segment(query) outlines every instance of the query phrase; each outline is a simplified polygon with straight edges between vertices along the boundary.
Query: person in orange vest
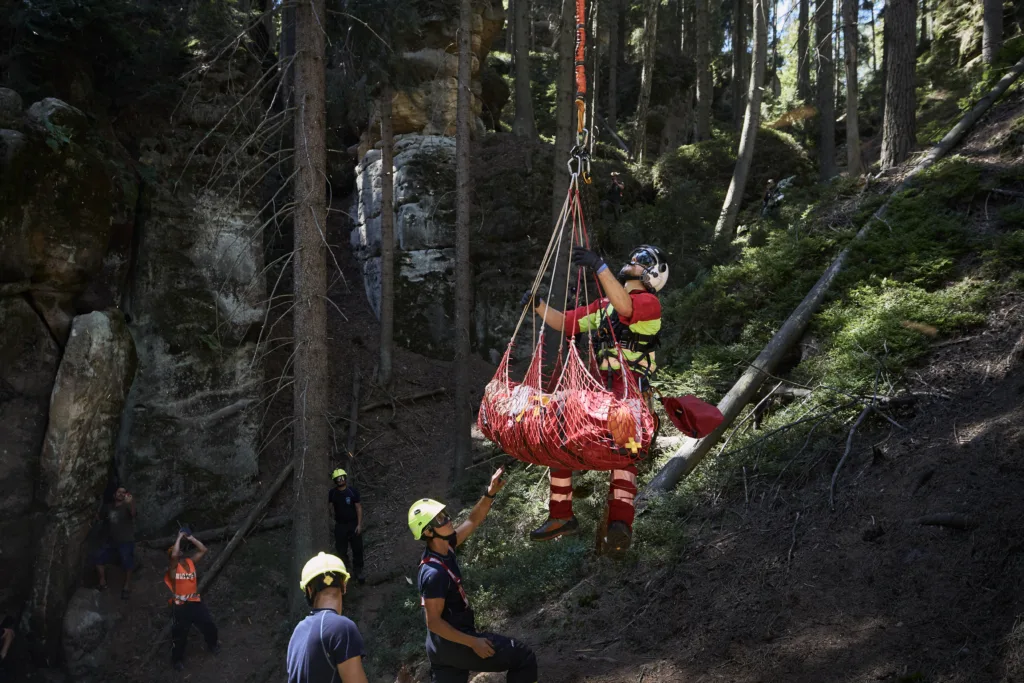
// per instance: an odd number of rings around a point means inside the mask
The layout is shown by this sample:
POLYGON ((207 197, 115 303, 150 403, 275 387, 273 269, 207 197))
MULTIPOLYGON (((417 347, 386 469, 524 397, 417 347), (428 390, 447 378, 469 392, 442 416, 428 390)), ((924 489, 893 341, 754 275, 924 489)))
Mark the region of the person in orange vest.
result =
POLYGON ((173 547, 169 549, 169 566, 164 578, 165 583, 172 593, 172 597, 169 601, 172 611, 172 662, 175 670, 181 671, 184 667, 184 655, 188 631, 194 624, 204 636, 208 650, 215 655, 220 652, 217 628, 205 604, 201 602, 195 565, 207 552, 206 546, 193 536, 188 529, 182 529, 179 533, 173 547), (192 543, 197 551, 190 557, 184 557, 181 548, 182 539, 192 543))

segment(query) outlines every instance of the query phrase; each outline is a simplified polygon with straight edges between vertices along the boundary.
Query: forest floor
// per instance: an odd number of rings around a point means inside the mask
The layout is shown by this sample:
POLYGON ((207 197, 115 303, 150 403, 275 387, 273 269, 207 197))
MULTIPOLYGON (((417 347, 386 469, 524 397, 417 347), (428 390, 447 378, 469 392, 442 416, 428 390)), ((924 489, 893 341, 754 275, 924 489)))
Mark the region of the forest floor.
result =
MULTIPOLYGON (((850 455, 838 476, 835 509, 829 507, 829 484, 846 439, 787 484, 697 491, 673 523, 672 532, 685 539, 671 555, 615 563, 606 558, 585 557, 579 582, 488 624, 527 641, 537 653, 545 683, 719 681, 922 681, 935 682, 1024 681, 1024 392, 1024 362, 1010 363, 1010 351, 1024 333, 1024 291, 1004 291, 991 300, 986 322, 960 337, 936 343, 931 356, 908 375, 908 388, 920 395, 913 407, 894 416, 899 428, 878 418, 857 432, 850 455), (923 525, 919 518, 937 514, 961 515, 964 529, 923 525)), ((409 603, 420 550, 405 526, 408 504, 424 495, 449 500, 451 394, 361 414, 353 479, 364 501, 367 585, 351 585, 344 610, 361 627, 371 659, 371 681, 392 683, 402 662, 408 663, 402 681, 429 679, 422 659, 423 621, 396 619, 397 604, 414 616, 419 607, 409 603), (398 628, 405 648, 382 655, 398 628)), ((221 630, 223 650, 217 659, 203 651, 199 634, 193 630, 185 674, 174 673, 169 664, 169 643, 157 644, 168 617, 161 550, 142 550, 134 595, 126 603, 117 599, 118 575, 102 598, 120 613, 104 681, 203 682, 283 680, 284 648, 294 623, 288 611, 295 589, 290 580, 290 537, 287 529, 251 535, 204 597, 221 630)), ((345 247, 335 250, 346 276, 330 292, 340 311, 330 309, 332 414, 348 416, 354 366, 361 368, 364 390, 376 361, 377 326, 345 247)), ((396 349, 396 397, 451 385, 451 364, 396 349)), ((959 152, 988 162, 1000 129, 1024 111, 1018 96, 1015 108, 1000 107, 959 152)), ((273 480, 287 456, 289 444, 281 436, 269 443, 261 465, 264 481, 273 480)), ((476 399, 495 368, 480 359, 471 368, 476 399)), ((347 244, 347 225, 340 215, 332 220, 331 242, 347 244)), ((283 393, 266 419, 272 424, 291 409, 283 393)), ((336 420, 338 453, 344 453, 346 421, 336 420)), ((285 511, 291 495, 286 487, 269 514, 285 511)), ((984 210, 971 218, 976 229, 985 230, 984 210)), ((490 601, 509 586, 486 586, 490 601)), ((384 395, 374 389, 363 393, 363 403, 384 395)), ((577 547, 558 541, 547 552, 577 547)), ((489 472, 491 463, 480 463, 479 476, 489 472)))

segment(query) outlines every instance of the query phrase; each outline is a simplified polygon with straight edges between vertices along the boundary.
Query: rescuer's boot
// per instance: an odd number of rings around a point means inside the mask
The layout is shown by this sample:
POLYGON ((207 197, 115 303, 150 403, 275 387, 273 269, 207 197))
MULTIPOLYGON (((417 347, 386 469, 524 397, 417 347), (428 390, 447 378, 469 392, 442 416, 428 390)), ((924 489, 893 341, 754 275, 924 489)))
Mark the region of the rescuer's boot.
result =
POLYGON ((533 541, 545 541, 552 540, 564 535, 576 534, 579 530, 579 524, 575 516, 565 519, 550 518, 542 525, 530 533, 530 539, 533 541))

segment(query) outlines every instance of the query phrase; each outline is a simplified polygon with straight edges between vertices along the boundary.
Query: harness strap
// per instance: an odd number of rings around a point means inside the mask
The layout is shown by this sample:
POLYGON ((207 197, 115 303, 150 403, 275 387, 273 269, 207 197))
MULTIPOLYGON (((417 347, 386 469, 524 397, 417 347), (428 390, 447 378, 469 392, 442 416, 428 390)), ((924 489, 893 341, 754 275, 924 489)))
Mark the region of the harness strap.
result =
MULTIPOLYGON (((428 557, 421 559, 420 566, 429 563, 442 567, 447 572, 451 579, 456 585, 466 608, 469 609, 469 601, 462 584, 461 578, 456 575, 446 564, 437 558, 429 555, 428 557)), ((421 604, 425 601, 421 598, 421 604)))

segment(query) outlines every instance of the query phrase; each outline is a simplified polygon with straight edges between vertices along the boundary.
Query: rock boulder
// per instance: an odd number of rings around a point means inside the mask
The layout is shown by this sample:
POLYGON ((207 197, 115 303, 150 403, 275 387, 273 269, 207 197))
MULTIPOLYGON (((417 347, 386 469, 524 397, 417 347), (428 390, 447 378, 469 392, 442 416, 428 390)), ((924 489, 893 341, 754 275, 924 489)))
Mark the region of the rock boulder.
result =
POLYGON ((74 594, 70 601, 62 623, 63 639, 63 651, 66 668, 72 679, 78 683, 89 683, 100 680, 97 676, 107 657, 112 632, 117 620, 116 613, 104 606, 100 599, 100 594, 95 590, 80 588, 74 594))
POLYGON ((127 247, 133 227, 138 185, 127 154, 119 144, 101 137, 82 112, 61 101, 49 97, 32 105, 25 114, 23 132, 6 131, 0 137, 4 172, 0 176, 0 283, 24 283, 35 308, 41 312, 59 344, 65 342, 73 315, 81 309, 75 302, 98 276, 105 273, 106 288, 105 305, 119 304, 121 286, 127 271, 127 247), (121 244, 122 259, 109 260, 111 241, 121 244))
POLYGON ((85 314, 74 318, 65 352, 58 368, 51 395, 49 417, 40 464, 41 502, 46 505, 45 525, 38 543, 30 605, 30 624, 37 641, 44 649, 56 654, 66 602, 79 582, 86 536, 94 520, 96 507, 110 473, 123 406, 135 372, 136 357, 133 343, 122 314, 114 311, 85 314))

